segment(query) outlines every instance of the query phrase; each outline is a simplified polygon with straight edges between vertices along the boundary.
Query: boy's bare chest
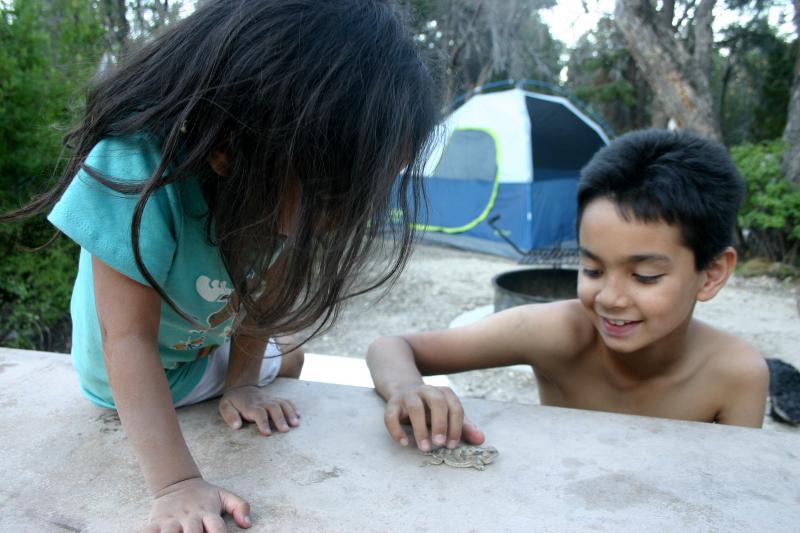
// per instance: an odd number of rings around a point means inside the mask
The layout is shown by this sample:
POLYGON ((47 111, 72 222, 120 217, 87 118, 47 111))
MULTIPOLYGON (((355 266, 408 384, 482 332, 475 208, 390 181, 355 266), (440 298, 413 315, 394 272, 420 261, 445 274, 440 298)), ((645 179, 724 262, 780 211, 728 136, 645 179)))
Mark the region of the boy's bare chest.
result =
POLYGON ((713 422, 719 411, 719 403, 712 393, 713 387, 706 386, 702 377, 682 381, 656 380, 639 384, 631 384, 623 385, 615 383, 595 370, 584 368, 576 368, 557 382, 538 378, 541 404, 546 405, 638 415, 708 422, 713 422))

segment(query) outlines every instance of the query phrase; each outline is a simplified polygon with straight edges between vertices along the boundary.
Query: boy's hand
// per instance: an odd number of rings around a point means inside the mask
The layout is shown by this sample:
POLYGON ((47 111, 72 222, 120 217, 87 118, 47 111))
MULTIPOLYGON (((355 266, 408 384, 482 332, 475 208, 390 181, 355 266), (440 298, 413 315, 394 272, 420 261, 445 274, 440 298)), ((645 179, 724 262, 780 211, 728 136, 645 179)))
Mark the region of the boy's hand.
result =
POLYGON ((219 409, 221 416, 230 427, 238 430, 242 425, 242 419, 255 423, 262 434, 266 436, 271 435, 270 420, 277 430, 281 432, 288 432, 290 428, 299 426, 299 413, 291 401, 279 398, 269 397, 262 388, 255 386, 242 386, 227 389, 220 400, 219 409))
POLYGON ((186 533, 224 533, 228 530, 220 514, 225 513, 232 515, 239 528, 249 528, 251 525, 249 504, 239 496, 209 483, 199 477, 185 480, 166 487, 155 494, 148 525, 144 528, 143 533, 157 533, 165 531, 182 531, 186 533))
POLYGON ((390 435, 403 446, 409 445, 407 435, 401 426, 402 422, 410 422, 417 445, 424 452, 430 451, 432 446, 445 446, 454 449, 462 438, 467 442, 473 444, 481 444, 484 440, 484 435, 475 425, 464 419, 464 413, 459 399, 450 388, 420 384, 409 388, 389 398, 385 411, 384 420, 390 435), (432 437, 429 439, 429 426, 432 437))

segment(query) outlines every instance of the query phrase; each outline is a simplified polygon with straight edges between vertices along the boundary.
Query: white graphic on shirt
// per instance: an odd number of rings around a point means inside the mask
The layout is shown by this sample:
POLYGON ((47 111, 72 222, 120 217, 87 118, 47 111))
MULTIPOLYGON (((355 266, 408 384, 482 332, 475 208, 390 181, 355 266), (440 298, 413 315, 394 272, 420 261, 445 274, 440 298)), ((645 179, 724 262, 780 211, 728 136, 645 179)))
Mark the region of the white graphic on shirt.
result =
POLYGON ((194 338, 190 336, 185 341, 179 342, 173 345, 172 349, 179 351, 195 350, 203 347, 205 340, 205 336, 194 338))
POLYGON ((196 281, 196 291, 203 299, 209 302, 226 302, 233 291, 233 289, 228 287, 227 281, 221 280, 213 280, 207 276, 201 274, 196 281))

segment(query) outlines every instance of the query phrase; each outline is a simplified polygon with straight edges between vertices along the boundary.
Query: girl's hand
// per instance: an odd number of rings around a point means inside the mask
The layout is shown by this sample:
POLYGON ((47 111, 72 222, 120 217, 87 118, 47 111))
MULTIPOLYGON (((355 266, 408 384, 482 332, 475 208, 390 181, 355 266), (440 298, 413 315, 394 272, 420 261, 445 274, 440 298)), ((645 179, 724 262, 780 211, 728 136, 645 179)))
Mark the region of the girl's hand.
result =
POLYGON ((227 389, 220 400, 219 410, 222 417, 228 425, 234 429, 239 429, 242 425, 242 419, 256 423, 260 432, 266 436, 271 435, 270 420, 276 429, 281 432, 288 432, 290 428, 299 426, 299 413, 291 401, 268 396, 262 388, 255 386, 242 386, 227 389))
POLYGON ((408 446, 408 438, 400 423, 410 422, 417 445, 424 452, 430 451, 432 447, 445 445, 449 448, 455 448, 462 438, 472 444, 481 444, 484 440, 484 435, 475 425, 465 419, 461 402, 450 388, 418 384, 388 398, 384 418, 385 424, 392 438, 404 446, 408 446), (429 439, 429 428, 433 438, 429 439))
POLYGON ((166 531, 181 531, 185 533, 224 533, 228 530, 220 514, 225 513, 232 515, 239 528, 249 528, 251 525, 249 504, 239 496, 206 482, 201 477, 187 479, 166 487, 155 493, 150 515, 149 523, 143 531, 145 533, 158 533, 166 531))

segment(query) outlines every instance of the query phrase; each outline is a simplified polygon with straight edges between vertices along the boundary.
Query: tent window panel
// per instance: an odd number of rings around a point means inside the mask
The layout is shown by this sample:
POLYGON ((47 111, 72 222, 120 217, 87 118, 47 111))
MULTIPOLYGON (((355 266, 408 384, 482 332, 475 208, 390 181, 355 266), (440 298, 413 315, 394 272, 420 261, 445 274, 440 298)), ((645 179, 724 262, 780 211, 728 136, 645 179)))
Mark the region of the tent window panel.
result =
POLYGON ((590 160, 594 153, 605 145, 601 137, 587 124, 566 107, 559 103, 541 99, 526 97, 526 103, 532 126, 532 148, 534 172, 535 177, 538 169, 571 170, 577 172, 590 160))
POLYGON ((493 137, 484 131, 476 130, 457 130, 452 135, 434 172, 433 177, 452 179, 462 179, 486 181, 494 181, 497 172, 496 149, 493 137))

